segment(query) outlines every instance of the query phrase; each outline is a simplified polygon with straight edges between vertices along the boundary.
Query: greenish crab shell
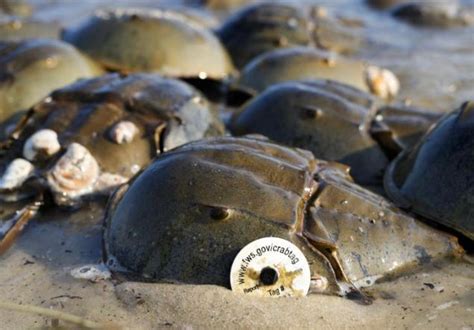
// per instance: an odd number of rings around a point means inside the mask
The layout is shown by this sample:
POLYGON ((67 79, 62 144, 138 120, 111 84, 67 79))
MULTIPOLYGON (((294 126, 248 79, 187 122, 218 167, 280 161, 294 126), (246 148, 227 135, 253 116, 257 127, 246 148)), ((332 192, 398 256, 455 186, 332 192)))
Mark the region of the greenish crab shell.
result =
POLYGON ((308 20, 303 10, 289 4, 273 3, 264 3, 254 4, 245 7, 229 17, 217 31, 218 36, 231 55, 233 60, 237 67, 241 68, 252 59, 264 52, 278 48, 283 48, 301 45, 308 45, 312 43, 311 38, 311 33, 308 24, 308 20))
POLYGON ((228 77, 234 70, 232 63, 226 51, 217 38, 196 20, 172 10, 158 9, 151 10, 131 9, 118 9, 111 11, 100 11, 95 15, 84 21, 77 27, 65 30, 62 37, 108 68, 122 72, 152 72, 171 77, 190 78, 198 77, 202 79, 209 78, 219 80, 228 77))
MULTIPOLYGON (((97 163, 100 172, 109 174, 119 178, 123 182, 148 165, 157 153, 163 152, 182 144, 208 136, 223 135, 223 126, 205 98, 195 89, 182 81, 151 74, 133 74, 126 76, 115 74, 108 74, 97 78, 81 80, 62 89, 54 91, 51 96, 33 107, 23 120, 23 124, 14 133, 15 138, 3 156, 0 165, 2 170, 15 159, 19 157, 27 157, 25 149, 28 142, 35 133, 49 131, 57 134, 57 141, 61 148, 60 152, 45 158, 32 159, 37 175, 41 177, 50 172, 52 165, 56 166, 69 147, 74 144, 82 146, 91 156, 90 164, 97 163)), ((75 150, 84 150, 76 146, 75 150)), ((95 171, 96 165, 90 167, 95 171)))
POLYGON ((45 22, 22 18, 14 17, 0 17, 0 41, 13 40, 37 38, 59 39, 61 26, 56 22, 45 22))
POLYGON ((390 99, 398 93, 399 83, 396 77, 390 71, 359 61, 346 59, 333 53, 309 47, 293 47, 269 51, 256 57, 244 67, 238 80, 234 83, 236 89, 241 88, 255 93, 260 92, 272 85, 281 82, 299 80, 328 79, 337 81, 359 89, 365 92, 370 92, 385 99, 390 99))
POLYGON ((4 121, 19 111, 26 110, 56 89, 69 84, 80 78, 90 78, 102 74, 103 70, 95 63, 82 54, 69 44, 57 40, 39 39, 31 39, 22 41, 0 41, 0 121, 4 121))
POLYGON ((112 198, 107 212, 104 239, 105 253, 110 265, 120 266, 149 281, 163 280, 176 282, 227 285, 231 263, 240 249, 253 240, 267 236, 274 236, 289 240, 301 248, 309 262, 313 279, 325 278, 328 286, 313 288, 313 291, 334 294, 344 294, 370 284, 376 280, 436 259, 459 254, 462 250, 453 237, 430 228, 401 212, 384 199, 354 184, 343 165, 317 160, 307 151, 280 146, 260 137, 222 137, 202 140, 187 144, 160 156, 127 186, 123 186, 112 198))
POLYGON ((273 85, 251 101, 239 112, 235 114, 230 127, 231 131, 237 135, 254 134, 261 134, 277 142, 290 146, 310 150, 317 157, 321 159, 336 161, 349 165, 351 169, 351 174, 359 184, 375 185, 381 182, 384 170, 389 163, 383 151, 369 134, 371 118, 374 114, 372 109, 375 102, 371 97, 349 86, 334 82, 324 81, 309 81, 307 82, 287 82, 273 85))
POLYGON ((343 21, 321 14, 322 10, 315 6, 293 4, 273 2, 260 2, 245 7, 229 16, 218 30, 217 34, 230 53, 235 64, 238 68, 242 68, 254 58, 262 53, 272 50, 297 46, 316 46, 323 49, 330 49, 340 53, 352 52, 359 47, 362 42, 357 36, 344 26, 343 21))
POLYGON ((390 198, 394 200, 400 207, 408 208, 414 212, 461 233, 470 239, 474 241, 474 199, 474 178, 472 174, 472 165, 474 161, 474 102, 470 101, 463 104, 456 110, 446 115, 435 124, 413 148, 404 151, 390 164, 385 174, 385 189, 390 198))

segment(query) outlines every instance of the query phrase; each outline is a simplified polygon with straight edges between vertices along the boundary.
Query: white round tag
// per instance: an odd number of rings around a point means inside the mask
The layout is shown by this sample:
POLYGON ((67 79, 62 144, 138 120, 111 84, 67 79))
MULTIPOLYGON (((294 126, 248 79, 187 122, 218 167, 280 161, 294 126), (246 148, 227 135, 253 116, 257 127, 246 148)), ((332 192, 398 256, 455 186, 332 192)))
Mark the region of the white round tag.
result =
POLYGON ((311 278, 309 265, 304 255, 299 248, 289 241, 275 237, 266 237, 251 242, 240 251, 232 264, 230 277, 231 287, 234 292, 257 296, 274 297, 290 297, 305 296, 308 292, 311 278))

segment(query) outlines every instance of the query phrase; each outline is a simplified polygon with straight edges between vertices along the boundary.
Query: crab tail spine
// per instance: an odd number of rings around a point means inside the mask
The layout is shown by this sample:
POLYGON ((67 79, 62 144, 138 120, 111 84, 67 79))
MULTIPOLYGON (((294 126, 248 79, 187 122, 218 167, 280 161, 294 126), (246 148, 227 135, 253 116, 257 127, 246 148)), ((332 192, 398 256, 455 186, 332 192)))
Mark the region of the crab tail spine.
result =
POLYGON ((36 215, 39 209, 43 203, 42 198, 38 198, 33 202, 29 204, 17 212, 12 218, 5 221, 5 223, 12 223, 11 227, 6 230, 6 231, 0 239, 0 256, 4 254, 13 244, 15 240, 29 221, 36 215))

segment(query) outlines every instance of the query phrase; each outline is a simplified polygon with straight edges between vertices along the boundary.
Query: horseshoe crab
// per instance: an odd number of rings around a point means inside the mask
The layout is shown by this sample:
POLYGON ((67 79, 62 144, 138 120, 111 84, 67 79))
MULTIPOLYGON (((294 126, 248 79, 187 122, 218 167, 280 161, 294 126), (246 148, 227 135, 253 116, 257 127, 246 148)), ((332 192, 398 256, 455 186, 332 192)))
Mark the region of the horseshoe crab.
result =
POLYGON ((395 5, 399 5, 410 1, 408 0, 366 0, 365 2, 370 6, 376 9, 386 9, 394 6, 395 5))
POLYGON ((334 54, 308 47, 295 47, 270 51, 257 57, 245 66, 237 83, 237 87, 252 93, 260 92, 271 85, 282 81, 313 79, 328 79, 335 80, 372 93, 382 98, 388 99, 393 98, 399 91, 399 82, 395 75, 389 70, 369 65, 359 61, 345 59, 334 54))
MULTIPOLYGON (((51 195, 57 205, 78 206, 82 200, 108 192, 116 186, 126 181, 149 163, 155 155, 187 142, 207 136, 223 134, 223 126, 214 112, 210 110, 207 100, 196 90, 184 82, 149 74, 135 74, 127 76, 108 74, 94 79, 82 80, 54 92, 47 98, 32 108, 12 135, 10 143, 1 160, 0 197, 3 201, 15 201, 33 197, 42 202, 42 195, 51 195)), ((17 217, 15 221, 23 217, 28 208, 17 217)), ((2 246, 10 242, 0 242, 0 251, 4 250, 2 246)))
POLYGON ((269 2, 262 2, 245 7, 229 17, 217 31, 218 36, 229 51, 236 66, 241 68, 256 56, 268 51, 281 48, 316 45, 321 48, 347 52, 353 50, 359 46, 360 40, 347 30, 345 30, 343 24, 323 14, 321 8, 313 7, 308 10, 289 4, 269 2))
POLYGON ((210 79, 220 80, 225 78, 233 72, 233 66, 227 53, 217 38, 197 21, 176 11, 161 9, 118 9, 111 11, 100 11, 77 26, 66 30, 63 34, 63 39, 73 44, 109 69, 124 72, 154 72, 170 77, 210 79))
POLYGON ((312 292, 361 297, 360 288, 428 262, 461 254, 463 250, 454 237, 431 228, 400 211, 387 201, 353 183, 346 166, 315 159, 310 152, 278 145, 260 137, 223 137, 192 142, 160 156, 130 184, 117 191, 110 203, 106 216, 105 253, 110 266, 121 267, 149 281, 167 281, 202 284, 228 285, 230 266, 238 251, 250 242, 261 237, 272 236, 289 240, 302 250, 309 262, 312 276, 312 292))
POLYGON ((414 212, 463 234, 470 239, 474 241, 474 187, 474 178, 472 174, 472 164, 474 160, 474 101, 464 103, 459 109, 446 115, 417 143, 415 147, 400 154, 388 167, 385 177, 385 186, 387 194, 402 208, 407 208, 414 212))
POLYGON ((57 40, 39 39, 31 39, 22 41, 8 41, 0 42, 0 121, 4 121, 18 111, 25 110, 46 96, 55 89, 69 84, 80 78, 89 78, 102 74, 103 70, 99 66, 76 50, 73 46, 57 40))
MULTIPOLYGON (((235 114, 230 126, 232 133, 242 135, 253 133, 262 134, 279 143, 312 151, 317 158, 338 161, 351 166, 351 173, 357 182, 362 184, 373 185, 381 182, 384 169, 388 164, 388 160, 382 150, 370 135, 370 125, 373 114, 368 107, 363 107, 346 99, 327 89, 323 89, 324 83, 298 82, 287 82, 271 86, 247 104, 240 112, 235 114)), ((355 95, 363 100, 363 95, 348 87, 345 93, 355 95)), ((333 89, 346 87, 341 84, 328 83, 333 89)), ((362 101, 367 103, 372 99, 368 98, 362 101)))
POLYGON ((474 7, 470 6, 463 6, 457 1, 449 1, 447 2, 410 2, 396 7, 392 12, 393 16, 416 25, 443 27, 465 26, 474 24, 474 7))

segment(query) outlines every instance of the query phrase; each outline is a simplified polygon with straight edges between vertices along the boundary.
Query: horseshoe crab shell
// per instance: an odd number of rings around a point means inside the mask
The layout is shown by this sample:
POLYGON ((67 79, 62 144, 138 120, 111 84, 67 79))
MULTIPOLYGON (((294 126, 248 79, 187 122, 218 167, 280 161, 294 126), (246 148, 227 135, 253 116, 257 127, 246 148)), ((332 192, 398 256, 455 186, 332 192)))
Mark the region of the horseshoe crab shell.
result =
POLYGON ((391 15, 415 25, 442 27, 450 27, 471 25, 474 24, 474 7, 471 5, 462 6, 459 1, 446 1, 442 2, 431 1, 427 2, 411 2, 403 4, 394 8, 391 15))
POLYGON ((152 72, 171 77, 190 78, 198 77, 202 79, 208 78, 220 80, 226 77, 233 72, 233 66, 227 53, 217 38, 211 32, 196 21, 173 10, 118 9, 113 11, 100 11, 92 17, 84 21, 78 27, 67 29, 63 35, 63 39, 71 43, 110 69, 125 72, 152 72))
POLYGON ((135 74, 127 76, 108 74, 95 79, 82 80, 52 93, 51 97, 34 106, 23 122, 23 126, 17 129, 1 162, 4 167, 13 159, 21 155, 26 145, 31 144, 31 139, 37 132, 52 131, 63 152, 54 153, 35 162, 38 168, 39 175, 53 167, 48 173, 48 185, 56 195, 61 196, 61 188, 66 197, 82 196, 87 192, 94 192, 97 187, 96 183, 103 187, 108 185, 106 181, 118 182, 125 181, 147 165, 157 153, 171 149, 181 144, 207 136, 219 135, 223 133, 223 126, 203 96, 191 86, 181 81, 150 74, 135 74), (110 134, 123 122, 132 123, 133 137, 127 143, 119 144, 110 134), (74 172, 79 163, 83 165, 84 171, 74 172), (80 193, 69 192, 81 185, 80 193), (117 180, 118 176, 124 179, 117 180))
POLYGON ((428 111, 427 110, 401 104, 381 105, 377 111, 371 126, 370 132, 387 154, 393 155, 397 155, 400 151, 412 148, 428 130, 433 124, 441 118, 441 114, 428 111))
MULTIPOLYGON (((240 112, 235 114, 230 126, 232 132, 237 135, 242 135, 255 133, 264 135, 275 141, 289 146, 302 148, 312 151, 317 158, 342 162, 351 167, 351 173, 358 183, 371 185, 381 183, 385 168, 388 164, 388 160, 382 150, 369 135, 371 111, 338 95, 309 82, 287 82, 274 85, 248 103, 240 112)), ((371 99, 365 99, 354 90, 347 88, 343 92, 365 103, 371 99)), ((328 84, 337 87, 332 90, 345 87, 339 84, 328 84)))
POLYGON ((278 48, 283 48, 301 45, 307 45, 311 44, 311 33, 308 24, 308 20, 303 10, 289 4, 273 3, 260 3, 245 7, 229 17, 223 24, 217 32, 220 39, 231 55, 233 60, 237 67, 241 68, 252 59, 264 52, 278 48))
POLYGON ((402 153, 390 164, 385 175, 385 189, 390 198, 402 207, 407 208, 427 218, 457 231, 474 241, 474 177, 472 173, 472 165, 474 161, 474 102, 466 102, 458 109, 446 115, 417 143, 415 147, 402 153))
POLYGON ((163 280, 191 283, 207 283, 227 285, 232 261, 241 248, 258 237, 275 236, 291 241, 302 250, 309 262, 313 279, 327 279, 327 287, 318 286, 317 291, 332 294, 344 294, 383 277, 429 261, 453 255, 462 251, 453 237, 430 228, 399 211, 392 204, 354 184, 342 165, 332 164, 315 159, 310 152, 280 146, 262 138, 243 138, 224 137, 193 142, 162 155, 130 184, 128 190, 125 186, 116 193, 109 206, 104 236, 106 254, 111 265, 119 265, 150 281, 163 280))
POLYGON ((343 58, 334 54, 308 47, 295 47, 293 48, 279 49, 265 53, 257 57, 244 67, 237 85, 256 92, 260 92, 271 85, 280 82, 294 80, 327 79, 335 80, 352 86, 367 92, 371 92, 383 98, 391 98, 398 93, 399 84, 395 75, 388 70, 368 65, 362 62, 343 58))
POLYGON ((344 22, 329 16, 327 12, 316 6, 310 8, 306 5, 299 5, 286 3, 264 2, 250 5, 243 8, 230 16, 217 31, 217 34, 230 53, 236 66, 241 68, 255 57, 265 52, 272 50, 297 46, 310 46, 314 45, 322 49, 329 49, 343 53, 352 52, 360 46, 362 40, 344 26, 344 22))
POLYGON ((0 17, 0 40, 14 40, 34 38, 38 38, 59 39, 61 26, 56 22, 45 22, 32 19, 21 19, 17 17, 0 17))
POLYGON ((96 64, 83 55, 72 46, 58 40, 38 39, 31 39, 23 41, 10 41, 0 42, 0 121, 7 119, 18 111, 27 109, 45 97, 54 90, 69 84, 80 78, 89 78, 102 74, 103 70, 96 64))

